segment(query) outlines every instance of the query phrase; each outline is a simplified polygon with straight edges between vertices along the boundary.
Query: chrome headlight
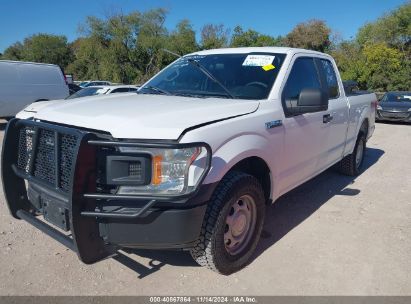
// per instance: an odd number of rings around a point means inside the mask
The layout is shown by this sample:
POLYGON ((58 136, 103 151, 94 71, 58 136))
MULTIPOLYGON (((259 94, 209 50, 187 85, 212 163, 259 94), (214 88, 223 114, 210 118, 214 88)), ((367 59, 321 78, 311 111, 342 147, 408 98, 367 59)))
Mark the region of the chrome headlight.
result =
POLYGON ((204 146, 191 147, 174 149, 170 148, 150 148, 128 147, 119 147, 120 152, 127 153, 149 154, 151 157, 151 175, 150 182, 145 185, 136 186, 130 185, 123 185, 119 187, 118 194, 131 195, 169 195, 173 196, 187 194, 193 192, 199 185, 210 166, 210 157, 208 149, 204 146))

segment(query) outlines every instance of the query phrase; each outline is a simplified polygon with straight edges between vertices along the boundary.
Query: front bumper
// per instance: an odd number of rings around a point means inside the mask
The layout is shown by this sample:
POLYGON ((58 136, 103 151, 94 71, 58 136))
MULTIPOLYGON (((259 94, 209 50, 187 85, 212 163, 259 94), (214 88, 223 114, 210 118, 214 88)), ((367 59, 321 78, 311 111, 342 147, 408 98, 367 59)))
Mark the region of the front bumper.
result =
MULTIPOLYGON (((10 212, 16 218, 25 220, 71 249, 75 251, 84 263, 93 263, 113 254, 119 247, 140 248, 190 248, 199 236, 201 227, 207 204, 216 185, 212 184, 202 186, 193 194, 177 197, 129 196, 123 195, 103 194, 96 192, 95 179, 96 147, 101 144, 113 144, 113 141, 102 140, 93 132, 69 128, 52 124, 14 119, 7 126, 4 139, 2 155, 2 173, 3 189, 10 212), (38 159, 36 153, 36 135, 34 135, 32 153, 28 156, 27 167, 24 171, 17 167, 20 129, 29 125, 36 134, 44 130, 54 135, 54 155, 48 161, 56 163, 51 169, 55 174, 55 179, 48 183, 34 175, 38 159), (61 170, 62 162, 67 163, 63 153, 57 145, 62 142, 62 137, 68 135, 77 139, 72 145, 70 152, 75 156, 68 171, 70 178, 67 186, 67 177, 63 180, 58 174, 61 170), (70 231, 70 236, 61 232, 61 230, 70 231), (56 225, 60 230, 54 229, 56 225)), ((43 140, 42 144, 52 146, 53 144, 43 140)), ((211 162, 211 152, 207 161, 211 162)))
POLYGON ((411 122, 411 112, 409 111, 405 112, 395 111, 377 110, 376 116, 376 120, 379 121, 390 121, 407 122, 411 122))

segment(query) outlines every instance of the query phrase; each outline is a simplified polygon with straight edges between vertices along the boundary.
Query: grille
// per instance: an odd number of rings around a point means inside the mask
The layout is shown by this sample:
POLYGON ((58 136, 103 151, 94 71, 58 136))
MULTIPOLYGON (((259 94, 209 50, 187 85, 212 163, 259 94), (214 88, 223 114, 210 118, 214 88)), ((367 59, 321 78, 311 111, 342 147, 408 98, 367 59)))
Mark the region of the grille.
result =
POLYGON ((129 176, 136 177, 140 177, 140 180, 142 175, 142 170, 141 163, 139 162, 133 162, 129 164, 129 176))
POLYGON ((33 142, 34 128, 30 127, 26 127, 26 128, 21 129, 19 133, 19 145, 18 152, 19 150, 18 159, 18 168, 24 171, 24 172, 28 173, 29 169, 29 164, 31 159, 33 147, 33 142))
POLYGON ((56 145, 54 137, 54 132, 47 130, 39 129, 39 135, 38 144, 34 168, 34 176, 42 180, 51 184, 54 184, 55 180, 55 175, 56 171, 55 164, 55 147, 56 145))
POLYGON ((26 126, 19 130, 19 141, 17 167, 26 173, 44 182, 53 186, 57 186, 67 193, 70 189, 72 169, 75 161, 75 153, 77 145, 77 136, 68 134, 56 133, 56 131, 41 128, 35 129, 34 127, 26 126), (29 171, 32 162, 32 172, 29 171), (34 143, 35 139, 37 144, 34 143), (35 136, 37 134, 37 140, 35 136))
POLYGON ((406 118, 411 114, 408 112, 397 112, 381 111, 380 114, 381 116, 389 118, 406 118))
POLYGON ((75 151, 76 147, 77 137, 72 135, 62 135, 61 139, 61 143, 60 147, 61 147, 59 172, 60 176, 60 186, 63 190, 68 191, 70 187, 70 182, 72 170, 70 169, 72 168, 75 156, 75 151))

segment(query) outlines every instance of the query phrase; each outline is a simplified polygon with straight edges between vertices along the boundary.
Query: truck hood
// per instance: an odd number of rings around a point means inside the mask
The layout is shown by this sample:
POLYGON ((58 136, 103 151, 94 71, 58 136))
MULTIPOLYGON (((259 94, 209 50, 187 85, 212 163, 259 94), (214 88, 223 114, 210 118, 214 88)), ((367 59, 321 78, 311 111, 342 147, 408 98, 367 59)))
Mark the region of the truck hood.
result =
POLYGON ((259 101, 251 100, 237 100, 218 98, 198 98, 174 96, 139 94, 114 95, 81 98, 52 103, 40 109, 33 115, 35 119, 108 132, 115 138, 154 139, 166 139, 175 140, 188 128, 233 117, 250 113, 256 111, 259 105, 259 101))

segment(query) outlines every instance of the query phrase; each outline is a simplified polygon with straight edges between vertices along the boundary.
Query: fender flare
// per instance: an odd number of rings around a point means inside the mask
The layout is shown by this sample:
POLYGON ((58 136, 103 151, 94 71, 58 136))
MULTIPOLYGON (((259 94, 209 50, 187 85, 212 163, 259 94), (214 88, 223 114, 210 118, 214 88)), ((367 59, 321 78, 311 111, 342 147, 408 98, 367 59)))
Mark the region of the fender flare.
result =
POLYGON ((243 160, 252 157, 257 157, 264 161, 270 171, 271 187, 271 196, 273 195, 275 176, 275 172, 274 168, 276 168, 274 157, 269 157, 269 154, 274 154, 275 152, 268 139, 258 134, 250 133, 252 134, 243 134, 230 139, 225 142, 213 152, 210 171, 203 183, 206 184, 219 182, 234 166, 243 160))

